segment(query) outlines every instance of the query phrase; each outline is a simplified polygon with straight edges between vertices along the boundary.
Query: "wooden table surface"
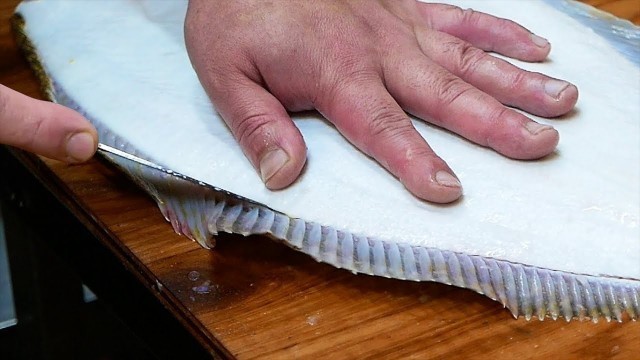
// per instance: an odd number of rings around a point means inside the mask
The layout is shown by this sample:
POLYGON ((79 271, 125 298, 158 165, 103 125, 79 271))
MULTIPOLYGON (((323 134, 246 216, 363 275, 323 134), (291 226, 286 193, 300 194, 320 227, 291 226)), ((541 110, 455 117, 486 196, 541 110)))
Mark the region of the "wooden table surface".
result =
MULTIPOLYGON (((264 238, 219 235, 215 251, 206 250, 185 238, 175 234, 152 200, 106 163, 94 160, 76 167, 18 152, 17 157, 99 238, 106 249, 115 253, 123 264, 172 312, 208 351, 240 358, 317 358, 323 356, 334 358, 432 358, 475 357, 498 359, 527 358, 638 358, 640 347, 640 324, 636 322, 621 323, 538 320, 515 319, 497 303, 473 292, 439 284, 407 282, 354 274, 321 264, 302 254, 264 238), (206 294, 195 293, 192 288, 206 282, 210 284, 212 291, 206 294)), ((8 19, 18 0, 11 0, 0 3, 0 83, 39 98, 38 85, 16 48, 8 27, 8 19)), ((592 4, 638 22, 640 18, 640 0, 587 0, 592 4)))

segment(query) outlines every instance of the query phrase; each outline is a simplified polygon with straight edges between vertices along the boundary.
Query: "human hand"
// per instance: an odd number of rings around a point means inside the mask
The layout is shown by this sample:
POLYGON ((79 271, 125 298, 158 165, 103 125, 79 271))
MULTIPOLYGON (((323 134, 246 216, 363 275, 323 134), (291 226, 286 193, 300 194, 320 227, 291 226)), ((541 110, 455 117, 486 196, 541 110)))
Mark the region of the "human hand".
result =
POLYGON ((246 155, 271 190, 289 186, 299 175, 307 157, 303 138, 286 111, 317 109, 352 143, 395 175, 411 193, 422 199, 442 203, 454 201, 462 195, 461 185, 444 160, 440 159, 414 128, 404 110, 435 125, 448 129, 480 145, 489 147, 508 157, 518 159, 536 159, 552 153, 560 137, 555 129, 537 123, 507 106, 512 106, 540 116, 553 117, 567 113, 574 107, 578 96, 577 88, 569 83, 519 69, 485 52, 492 51, 526 61, 543 61, 550 51, 549 43, 513 22, 481 13, 446 5, 420 3, 413 0, 365 0, 279 1, 265 2, 248 0, 228 1, 190 0, 185 26, 186 45, 193 65, 201 82, 246 155))
POLYGON ((71 163, 83 162, 92 157, 97 148, 97 133, 95 129, 83 116, 72 110, 60 105, 31 98, 6 87, 0 84, 0 144, 5 144, 13 146, 51 158, 71 163))

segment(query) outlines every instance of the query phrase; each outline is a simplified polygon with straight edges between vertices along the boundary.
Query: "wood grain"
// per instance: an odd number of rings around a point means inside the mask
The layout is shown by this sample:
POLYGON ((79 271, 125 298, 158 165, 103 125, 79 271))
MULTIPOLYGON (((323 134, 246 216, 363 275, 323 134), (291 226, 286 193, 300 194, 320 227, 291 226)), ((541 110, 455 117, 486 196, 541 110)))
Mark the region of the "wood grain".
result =
MULTIPOLYGON (((118 255, 125 266, 138 275, 142 286, 152 289, 160 302, 172 311, 205 347, 221 349, 226 354, 244 359, 259 358, 429 358, 435 359, 465 357, 501 359, 530 358, 637 359, 640 341, 640 324, 635 322, 607 323, 514 320, 499 304, 470 291, 433 283, 419 283, 356 275, 321 264, 302 254, 262 237, 218 236, 218 246, 212 251, 202 249, 196 244, 175 234, 161 215, 154 202, 125 177, 103 161, 93 160, 80 166, 71 166, 19 152, 16 154, 104 244, 106 248, 118 255), (209 293, 198 293, 192 288, 208 284, 209 293), (192 281, 195 270, 200 276, 192 281)), ((0 3, 0 82, 32 96, 39 97, 38 86, 18 52, 8 30, 8 18, 17 1, 11 0, 0 3)), ((638 21, 638 1, 593 1, 588 2, 638 21)))
POLYGON ((581 0, 583 2, 598 8, 601 10, 608 12, 618 17, 629 20, 637 25, 640 24, 640 0, 581 0))

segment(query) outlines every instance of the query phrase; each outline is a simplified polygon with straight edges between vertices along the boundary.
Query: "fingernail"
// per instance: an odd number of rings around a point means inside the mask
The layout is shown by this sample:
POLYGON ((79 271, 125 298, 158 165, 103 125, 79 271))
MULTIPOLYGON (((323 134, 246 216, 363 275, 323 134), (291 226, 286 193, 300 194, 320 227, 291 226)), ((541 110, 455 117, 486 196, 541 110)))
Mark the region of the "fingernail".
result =
POLYGON ((449 187, 461 187, 461 185, 458 179, 449 173, 441 170, 436 173, 435 178, 436 181, 439 185, 449 187))
POLYGON ((549 45, 549 43, 547 39, 541 37, 534 34, 531 34, 530 36, 533 43, 539 47, 543 48, 549 45))
POLYGON ((528 122, 524 125, 527 130, 533 135, 536 135, 544 131, 553 128, 550 126, 541 124, 531 121, 529 122, 528 122))
POLYGON ((69 138, 66 144, 66 149, 67 157, 73 162, 82 162, 87 160, 93 156, 95 149, 95 142, 94 138, 90 133, 86 132, 81 132, 73 135, 69 138))
POLYGON ((281 149, 277 149, 269 152, 263 156, 260 162, 260 172, 262 180, 265 184, 289 161, 289 156, 281 149))
POLYGON ((560 98, 561 93, 569 86, 569 83, 560 80, 550 79, 552 80, 547 80, 544 85, 544 90, 548 95, 556 100, 560 98))

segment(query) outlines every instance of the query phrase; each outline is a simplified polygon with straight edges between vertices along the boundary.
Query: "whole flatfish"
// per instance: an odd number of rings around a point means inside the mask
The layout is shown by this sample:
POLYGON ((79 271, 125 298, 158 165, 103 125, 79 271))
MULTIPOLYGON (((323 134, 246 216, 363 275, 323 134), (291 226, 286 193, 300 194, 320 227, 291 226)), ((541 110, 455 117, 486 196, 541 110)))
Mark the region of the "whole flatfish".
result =
POLYGON ((539 161, 514 161, 417 120, 414 125, 456 172, 465 186, 465 196, 453 205, 436 205, 416 199, 384 169, 348 144, 320 115, 307 113, 293 117, 308 144, 308 161, 303 176, 288 189, 274 192, 266 189, 208 99, 189 63, 182 35, 186 1, 141 1, 44 0, 23 2, 18 9, 16 19, 23 44, 52 100, 80 111, 96 125, 102 142, 217 188, 198 186, 120 157, 111 158, 155 198, 160 208, 177 231, 210 248, 212 235, 220 231, 244 234, 266 234, 319 260, 353 272, 418 281, 434 281, 471 289, 503 303, 515 316, 580 318, 637 319, 640 315, 640 77, 638 54, 640 31, 630 23, 602 17, 591 9, 566 1, 448 1, 514 20, 549 39, 555 48, 547 62, 531 64, 510 60, 518 66, 568 80, 578 86, 581 96, 575 112, 561 119, 534 119, 556 126, 562 137, 556 153, 539 161))

